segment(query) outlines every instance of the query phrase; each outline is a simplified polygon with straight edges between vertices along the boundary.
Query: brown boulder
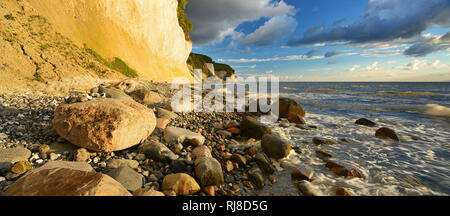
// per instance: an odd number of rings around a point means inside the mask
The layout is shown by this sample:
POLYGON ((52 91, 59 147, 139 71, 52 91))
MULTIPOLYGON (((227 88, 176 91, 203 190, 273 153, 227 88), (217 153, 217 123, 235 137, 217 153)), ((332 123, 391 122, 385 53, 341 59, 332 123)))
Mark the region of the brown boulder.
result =
POLYGON ((328 161, 326 165, 326 167, 330 169, 331 171, 337 175, 345 177, 355 177, 362 178, 362 177, 359 171, 354 168, 348 167, 345 166, 337 162, 332 161, 328 161))
POLYGON ((114 99, 96 99, 85 103, 67 104, 63 104, 56 108, 53 123, 54 127, 59 135, 73 144, 95 151, 104 152, 110 152, 123 150, 138 144, 149 136, 155 128, 156 123, 156 119, 153 111, 142 105, 133 101, 114 99))
MULTIPOLYGON (((280 118, 286 118, 291 122, 295 122, 298 117, 296 116, 305 117, 306 113, 302 107, 294 100, 287 98, 280 98, 278 103, 279 105, 279 114, 280 118)), ((301 123, 296 123, 299 124, 301 123)))
POLYGON ((382 139, 391 139, 395 141, 399 142, 400 140, 395 131, 391 129, 387 128, 384 127, 377 130, 375 136, 382 139))
POLYGON ((38 172, 34 172, 21 178, 7 189, 8 190, 2 195, 7 196, 130 196, 131 194, 119 183, 110 177, 101 173, 89 172, 64 168, 56 168, 52 169, 44 169, 38 172))
POLYGON ((278 159, 282 159, 288 156, 291 152, 292 148, 288 141, 278 136, 270 134, 266 134, 262 139, 261 144, 262 150, 271 158, 278 159))
POLYGON ((240 124, 241 134, 244 136, 249 138, 260 139, 266 134, 270 134, 272 133, 270 128, 257 120, 258 119, 252 118, 254 117, 246 116, 240 124))

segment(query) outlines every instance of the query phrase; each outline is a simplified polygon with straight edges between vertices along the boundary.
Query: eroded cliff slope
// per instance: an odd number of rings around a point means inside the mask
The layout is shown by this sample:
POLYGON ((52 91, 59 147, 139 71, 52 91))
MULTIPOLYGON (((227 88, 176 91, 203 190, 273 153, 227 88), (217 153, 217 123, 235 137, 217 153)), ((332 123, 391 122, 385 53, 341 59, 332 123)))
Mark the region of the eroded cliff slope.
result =
POLYGON ((170 81, 175 77, 181 76, 191 78, 186 62, 192 47, 192 43, 186 40, 183 30, 178 23, 177 11, 178 1, 173 0, 3 0, 0 3, 0 49, 2 53, 0 57, 0 87, 9 86, 15 86, 30 87, 54 81, 69 80, 80 77, 88 77, 92 79, 117 79, 126 78, 127 74, 116 70, 106 61, 121 64, 126 64, 126 70, 135 71, 140 78, 158 81, 170 81))
POLYGON ((177 10, 178 0, 24 0, 35 10, 49 20, 57 31, 68 37, 80 46, 84 44, 106 58, 118 57, 126 62, 131 68, 135 69, 141 78, 152 79, 160 81, 169 81, 178 76, 190 76, 185 62, 192 48, 192 43, 185 40, 184 33, 178 23, 177 10))

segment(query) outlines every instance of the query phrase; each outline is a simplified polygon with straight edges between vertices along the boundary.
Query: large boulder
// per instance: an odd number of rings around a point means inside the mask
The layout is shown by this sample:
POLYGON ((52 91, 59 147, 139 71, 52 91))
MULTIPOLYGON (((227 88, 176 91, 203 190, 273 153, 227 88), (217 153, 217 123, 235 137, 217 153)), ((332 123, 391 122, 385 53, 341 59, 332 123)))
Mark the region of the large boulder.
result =
POLYGON ((162 189, 165 191, 173 191, 178 195, 192 195, 200 191, 200 187, 193 177, 184 173, 179 173, 177 174, 172 174, 165 176, 162 185, 162 189))
POLYGON ((355 177, 362 178, 362 176, 358 170, 354 168, 343 164, 339 162, 333 161, 328 161, 326 165, 326 167, 332 171, 334 173, 339 176, 348 177, 355 177))
POLYGON ((143 187, 144 181, 144 176, 138 173, 129 167, 127 166, 123 166, 116 169, 110 170, 107 174, 120 183, 128 190, 131 191, 135 191, 143 187))
POLYGON ((271 129, 253 117, 248 116, 243 119, 240 124, 241 134, 244 136, 249 138, 260 139, 266 134, 268 133, 270 134, 271 133, 271 129))
POLYGON ((395 131, 391 129, 384 127, 377 130, 375 136, 381 139, 391 139, 395 141, 399 142, 400 140, 395 131))
POLYGON ((85 103, 67 104, 63 104, 56 108, 53 123, 54 127, 59 135, 75 145, 95 151, 104 152, 110 152, 123 150, 138 144, 147 138, 153 131, 156 125, 156 119, 153 111, 142 105, 136 102, 128 100, 110 99, 96 99, 85 103))
POLYGON ((159 142, 155 141, 150 141, 152 142, 147 142, 143 144, 139 147, 139 152, 144 154, 149 158, 157 161, 168 162, 175 160, 179 158, 179 156, 174 153, 165 145, 159 142))
POLYGON ((4 149, 0 149, 0 170, 5 169, 9 170, 14 163, 21 161, 28 161, 28 160, 31 155, 31 151, 25 148, 19 147, 15 147, 17 148, 4 149))
POLYGON ((266 134, 262 139, 261 144, 262 150, 271 158, 278 159, 282 159, 288 156, 291 152, 292 148, 288 141, 278 136, 270 134, 266 134))
POLYGON ((279 102, 274 104, 275 105, 279 104, 279 117, 288 119, 290 122, 298 124, 303 124, 303 118, 305 117, 306 113, 304 110, 295 100, 281 97, 280 99, 279 97, 279 102))
POLYGON ((200 183, 203 187, 208 186, 224 185, 224 180, 223 173, 221 165, 216 159, 209 157, 202 157, 195 160, 195 170, 196 176, 200 183))
POLYGON ((186 129, 182 128, 172 127, 167 127, 164 132, 164 138, 167 143, 182 143, 187 140, 197 139, 198 140, 200 145, 202 145, 205 141, 205 137, 198 133, 195 133, 186 129))
POLYGON ((151 105, 152 104, 157 104, 163 102, 164 100, 158 93, 145 89, 139 89, 130 93, 130 96, 136 101, 140 103, 151 105))
POLYGON ((372 121, 365 118, 360 118, 362 119, 358 119, 355 123, 357 125, 361 125, 371 127, 375 127, 376 125, 376 123, 372 121))
POLYGON ((110 177, 104 174, 80 170, 61 167, 59 168, 54 168, 46 167, 48 168, 31 171, 14 183, 8 189, 3 195, 6 196, 130 196, 131 194, 119 183, 110 177))

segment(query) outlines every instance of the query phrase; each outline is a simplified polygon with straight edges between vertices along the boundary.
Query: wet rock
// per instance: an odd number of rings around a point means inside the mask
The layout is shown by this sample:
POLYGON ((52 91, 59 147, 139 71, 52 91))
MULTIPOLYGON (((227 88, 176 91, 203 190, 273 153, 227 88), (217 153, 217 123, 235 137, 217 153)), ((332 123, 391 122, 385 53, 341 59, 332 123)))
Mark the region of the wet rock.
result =
POLYGON ((26 161, 21 161, 17 162, 12 166, 11 171, 16 174, 18 174, 20 175, 25 173, 30 170, 31 170, 32 166, 31 166, 30 162, 26 161))
POLYGON ((164 193, 157 191, 153 189, 147 188, 142 188, 133 192, 133 196, 149 197, 158 196, 165 196, 164 193))
POLYGON ((85 103, 69 104, 62 104, 56 108, 53 124, 58 134, 75 145, 95 151, 104 152, 110 152, 123 150, 138 144, 147 138, 153 131, 156 125, 156 119, 152 110, 138 103, 129 100, 107 99, 97 99, 85 103))
POLYGON ((266 134, 270 134, 271 132, 270 128, 257 120, 255 118, 247 116, 244 119, 240 124, 241 132, 242 135, 249 138, 260 139, 266 134))
POLYGON ((292 179, 302 181, 300 180, 304 180, 311 181, 314 174, 314 171, 310 168, 306 166, 299 166, 292 171, 291 175, 292 179))
POLYGON ((19 147, 15 147, 17 148, 5 149, 0 149, 0 170, 4 169, 9 170, 14 163, 21 161, 28 161, 31 155, 31 151, 25 148, 19 147))
POLYGON ((257 163, 260 168, 266 173, 271 174, 275 172, 276 170, 274 166, 272 164, 269 158, 263 153, 257 153, 254 158, 254 159, 257 163))
POLYGON ((247 172, 249 178, 252 182, 257 188, 262 189, 265 185, 265 178, 263 173, 262 170, 257 167, 254 167, 247 172))
POLYGON ((143 187, 144 181, 144 177, 129 167, 127 166, 123 166, 116 169, 114 169, 108 172, 107 175, 111 176, 111 177, 124 186, 127 190, 132 191, 134 191, 143 187))
POLYGON ((306 113, 302 107, 294 100, 289 98, 280 98, 278 102, 273 105, 279 105, 279 114, 280 118, 284 118, 288 119, 289 122, 293 122, 297 124, 301 124, 296 122, 300 121, 299 120, 298 117, 305 117, 306 113))
POLYGON ((21 178, 7 189, 8 190, 2 195, 9 196, 130 196, 131 194, 119 183, 110 177, 104 174, 73 169, 63 168, 55 168, 51 169, 41 169, 40 171, 36 171, 21 178))
POLYGON ((329 139, 314 137, 312 140, 314 144, 319 145, 331 145, 340 144, 337 141, 329 139))
POLYGON ((156 141, 150 141, 143 144, 139 147, 139 152, 144 154, 149 158, 157 161, 168 162, 175 160, 179 158, 179 156, 173 153, 168 147, 161 143, 156 141))
POLYGON ((375 136, 382 139, 391 139, 395 141, 399 142, 400 140, 395 131, 391 129, 383 127, 377 130, 375 136))
POLYGON ((332 156, 331 154, 321 150, 317 150, 316 153, 317 157, 318 157, 323 160, 328 161, 332 156))
POLYGON ((313 184, 307 181, 304 180, 297 183, 297 186, 300 192, 305 196, 319 196, 321 195, 320 191, 317 190, 313 185, 313 184))
POLYGON ((183 143, 184 141, 194 139, 194 138, 199 140, 201 144, 202 145, 205 141, 205 137, 204 137, 200 134, 181 128, 173 127, 167 127, 164 132, 164 138, 167 143, 183 143))
POLYGON ((79 148, 81 149, 77 149, 73 154, 74 154, 74 160, 78 162, 85 162, 90 159, 90 153, 84 148, 79 148))
POLYGON ((270 134, 266 134, 262 139, 261 144, 262 150, 271 158, 277 159, 281 159, 287 157, 290 153, 292 149, 292 148, 288 141, 278 136, 270 134))
POLYGON ((375 127, 376 125, 376 123, 370 120, 363 118, 359 119, 355 122, 355 124, 360 125, 371 127, 375 127))
POLYGON ((339 187, 335 189, 335 192, 336 196, 352 196, 351 193, 348 192, 345 188, 339 187))
POLYGON ((211 152, 211 151, 207 146, 203 145, 195 148, 192 152, 192 158, 195 160, 199 158, 206 157, 212 158, 210 157, 212 157, 211 152))
POLYGON ((200 192, 200 187, 193 177, 184 173, 179 173, 177 174, 172 174, 165 176, 163 181, 162 186, 163 191, 173 191, 178 195, 191 195, 196 194, 199 190, 200 192))
POLYGON ((119 159, 113 159, 107 162, 107 168, 114 169, 116 169, 123 166, 126 166, 130 168, 135 169, 139 167, 139 162, 135 160, 119 159))
POLYGON ((165 118, 170 120, 178 118, 178 115, 175 113, 165 109, 159 108, 155 109, 157 110, 157 117, 160 118, 165 118))
POLYGON ((330 169, 331 171, 337 175, 345 177, 355 177, 362 178, 362 177, 359 171, 355 169, 350 167, 346 167, 346 166, 338 162, 332 161, 328 161, 326 165, 326 167, 330 169))
POLYGON ((224 178, 222 168, 220 164, 216 159, 209 157, 202 157, 195 160, 195 170, 196 176, 202 186, 221 185, 225 184, 224 183, 224 178))
POLYGON ((164 100, 158 93, 145 89, 139 89, 130 93, 130 97, 132 97, 137 102, 149 105, 156 104, 163 102, 164 100))

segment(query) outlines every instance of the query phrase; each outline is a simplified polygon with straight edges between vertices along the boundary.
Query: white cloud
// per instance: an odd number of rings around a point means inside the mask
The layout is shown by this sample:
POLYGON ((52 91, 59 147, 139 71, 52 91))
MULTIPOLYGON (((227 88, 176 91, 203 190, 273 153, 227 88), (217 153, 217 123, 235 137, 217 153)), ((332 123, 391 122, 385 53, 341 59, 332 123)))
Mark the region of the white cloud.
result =
POLYGON ((348 70, 349 72, 353 72, 359 69, 360 68, 362 67, 359 65, 353 65, 355 66, 351 66, 353 67, 348 70))
POLYGON ((281 16, 277 16, 270 19, 265 24, 261 26, 252 33, 246 36, 241 42, 244 45, 269 46, 272 45, 279 40, 288 36, 294 32, 297 26, 297 22, 295 18, 291 16, 285 15, 281 16))
POLYGON ((368 66, 365 68, 367 72, 368 71, 376 70, 379 63, 380 62, 374 62, 373 64, 368 66))
POLYGON ((244 59, 245 58, 239 59, 221 59, 217 60, 220 62, 229 63, 240 63, 257 62, 261 62, 280 61, 288 61, 303 60, 307 60, 322 59, 325 57, 321 56, 317 56, 309 57, 305 55, 295 55, 291 56, 279 57, 266 58, 262 58, 244 59))
POLYGON ((394 67, 395 69, 399 69, 409 71, 414 71, 419 70, 425 67, 431 67, 435 69, 441 69, 450 68, 450 65, 445 64, 441 64, 439 60, 431 61, 433 62, 428 63, 427 60, 418 60, 416 59, 411 62, 405 65, 402 65, 394 67))
POLYGON ((285 15, 295 15, 296 11, 295 7, 287 4, 282 0, 281 1, 263 0, 194 0, 187 3, 186 13, 191 20, 195 27, 190 35, 194 42, 201 45, 221 43, 225 37, 233 35, 236 28, 243 22, 255 21, 261 18, 270 18, 285 15))

